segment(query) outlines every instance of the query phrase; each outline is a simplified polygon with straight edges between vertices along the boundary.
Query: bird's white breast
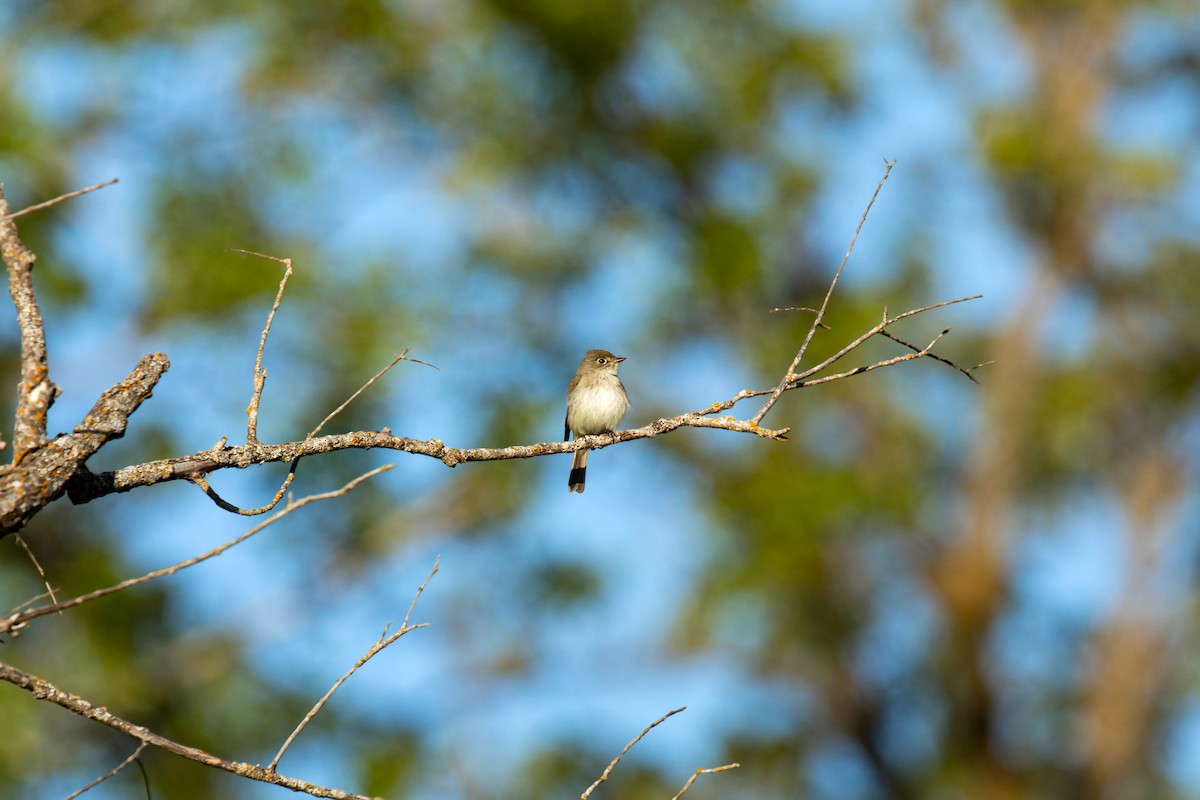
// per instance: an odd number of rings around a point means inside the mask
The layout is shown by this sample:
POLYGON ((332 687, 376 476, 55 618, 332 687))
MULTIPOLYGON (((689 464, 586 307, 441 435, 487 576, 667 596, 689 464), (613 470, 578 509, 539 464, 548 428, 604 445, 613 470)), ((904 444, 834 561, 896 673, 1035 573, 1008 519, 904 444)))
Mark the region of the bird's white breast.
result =
POLYGON ((629 408, 629 404, 621 382, 614 374, 598 382, 599 386, 580 386, 570 395, 567 412, 567 424, 576 435, 592 435, 615 429, 629 408))

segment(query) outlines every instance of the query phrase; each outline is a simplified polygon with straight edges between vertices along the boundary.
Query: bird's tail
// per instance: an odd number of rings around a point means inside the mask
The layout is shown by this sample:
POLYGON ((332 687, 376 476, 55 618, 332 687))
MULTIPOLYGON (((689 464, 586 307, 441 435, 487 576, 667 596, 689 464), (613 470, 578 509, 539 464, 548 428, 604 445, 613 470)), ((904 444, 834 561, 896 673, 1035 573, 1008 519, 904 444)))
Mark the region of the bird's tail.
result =
POLYGON ((585 488, 587 462, 588 454, 588 450, 580 450, 575 453, 569 478, 569 492, 574 492, 583 493, 585 488))

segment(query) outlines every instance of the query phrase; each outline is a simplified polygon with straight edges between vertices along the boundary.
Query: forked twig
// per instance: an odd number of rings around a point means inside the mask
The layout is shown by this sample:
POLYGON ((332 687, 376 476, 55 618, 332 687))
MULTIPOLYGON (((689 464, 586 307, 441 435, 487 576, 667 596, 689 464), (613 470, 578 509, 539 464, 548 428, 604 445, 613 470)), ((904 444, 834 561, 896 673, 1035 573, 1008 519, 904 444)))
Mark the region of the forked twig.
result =
POLYGON ((291 513, 309 504, 341 496, 349 492, 366 480, 384 471, 391 469, 393 465, 384 465, 359 476, 339 489, 309 496, 290 502, 281 510, 235 538, 206 552, 164 568, 158 569, 137 577, 63 601, 36 607, 15 613, 0 621, 0 634, 10 633, 14 635, 32 619, 79 605, 132 587, 156 578, 172 574, 219 555, 234 546, 242 542, 291 513))
POLYGON ((409 625, 411 615, 419 598, 432 577, 438 572, 440 561, 439 555, 430 573, 418 588, 400 627, 396 632, 388 635, 387 630, 390 624, 386 627, 376 643, 345 673, 338 679, 305 716, 284 742, 267 768, 267 772, 274 772, 280 760, 299 734, 323 708, 338 688, 373 657, 407 633, 418 628, 427 627, 428 623, 409 625))
POLYGON ((818 327, 823 327, 823 319, 834 290, 856 242, 858 236, 873 205, 896 162, 885 160, 885 172, 879 181, 859 221, 845 254, 835 273, 824 299, 800 348, 786 372, 766 402, 750 421, 755 425, 759 424, 783 393, 802 359, 818 327))
POLYGON ((113 769, 76 791, 66 797, 65 800, 73 800, 103 782, 115 776, 125 768, 137 760, 140 755, 147 746, 146 742, 142 741, 131 755, 113 769))
POLYGON ((581 796, 581 800, 586 800, 599 785, 607 780, 613 770, 625 754, 655 727, 674 715, 686 710, 686 706, 670 711, 649 725, 637 736, 627 744, 624 748, 610 763, 601 775, 581 796))

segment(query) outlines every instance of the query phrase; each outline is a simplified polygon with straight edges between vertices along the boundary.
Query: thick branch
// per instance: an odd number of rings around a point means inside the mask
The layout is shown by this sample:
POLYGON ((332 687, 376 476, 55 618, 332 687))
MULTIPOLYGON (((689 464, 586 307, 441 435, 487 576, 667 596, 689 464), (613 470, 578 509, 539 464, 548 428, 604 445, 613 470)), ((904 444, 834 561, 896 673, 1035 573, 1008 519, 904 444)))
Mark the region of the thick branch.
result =
POLYGON ((39 511, 66 491, 68 481, 80 470, 87 459, 107 442, 124 435, 128 418, 150 395, 154 386, 169 367, 169 361, 163 353, 146 355, 126 378, 103 393, 91 410, 70 434, 60 436, 41 446, 0 476, 0 533, 12 532, 20 529, 39 511))
POLYGON ((10 293, 15 307, 21 342, 21 377, 19 382, 14 437, 13 464, 19 464, 29 452, 41 446, 46 440, 47 413, 60 391, 49 377, 46 343, 42 317, 33 288, 32 271, 36 256, 24 246, 19 237, 15 222, 8 216, 8 205, 0 185, 0 250, 8 272, 10 293))
POLYGON ((0 679, 29 691, 36 699, 49 701, 84 717, 100 723, 142 742, 196 762, 232 773, 241 777, 281 786, 317 797, 341 800, 371 800, 364 796, 317 785, 295 778, 290 778, 268 770, 262 766, 222 759, 205 751, 175 742, 114 714, 102 706, 96 706, 83 698, 60 689, 37 677, 0 662, 0 679))

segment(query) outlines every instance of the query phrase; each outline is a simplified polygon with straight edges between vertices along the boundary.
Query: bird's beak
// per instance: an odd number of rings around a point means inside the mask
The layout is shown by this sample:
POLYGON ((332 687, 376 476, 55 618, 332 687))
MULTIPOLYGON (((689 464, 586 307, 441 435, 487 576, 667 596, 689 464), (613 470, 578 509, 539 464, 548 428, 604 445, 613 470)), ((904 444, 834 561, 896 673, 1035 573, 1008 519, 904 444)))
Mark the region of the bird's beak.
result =
POLYGON ((626 357, 615 357, 615 359, 614 359, 616 363, 620 363, 626 360, 626 357))

